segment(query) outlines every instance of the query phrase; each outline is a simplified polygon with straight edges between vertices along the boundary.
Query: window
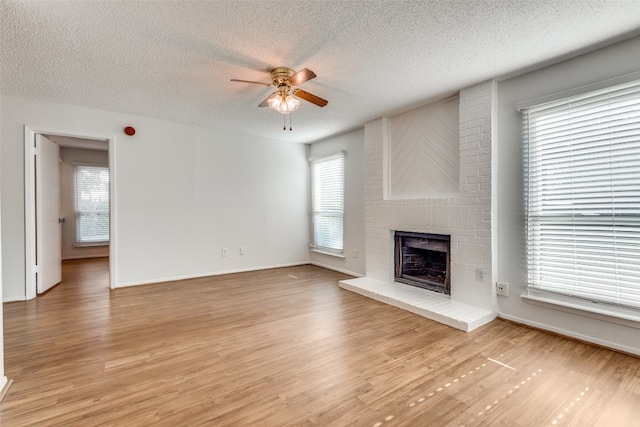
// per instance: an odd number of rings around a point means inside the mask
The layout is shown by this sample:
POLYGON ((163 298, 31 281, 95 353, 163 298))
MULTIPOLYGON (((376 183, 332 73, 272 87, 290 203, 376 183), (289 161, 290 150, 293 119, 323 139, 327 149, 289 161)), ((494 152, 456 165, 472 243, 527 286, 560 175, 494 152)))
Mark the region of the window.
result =
POLYGON ((313 228, 313 241, 312 248, 317 251, 337 255, 343 255, 343 229, 344 207, 344 152, 312 161, 311 165, 313 228))
POLYGON ((527 257, 529 294, 553 294, 636 309, 640 309, 640 82, 635 82, 528 108, 524 113, 525 194, 527 215, 527 257))
POLYGON ((75 166, 75 204, 76 226, 76 246, 82 246, 103 245, 109 243, 109 171, 107 167, 85 166, 75 166))

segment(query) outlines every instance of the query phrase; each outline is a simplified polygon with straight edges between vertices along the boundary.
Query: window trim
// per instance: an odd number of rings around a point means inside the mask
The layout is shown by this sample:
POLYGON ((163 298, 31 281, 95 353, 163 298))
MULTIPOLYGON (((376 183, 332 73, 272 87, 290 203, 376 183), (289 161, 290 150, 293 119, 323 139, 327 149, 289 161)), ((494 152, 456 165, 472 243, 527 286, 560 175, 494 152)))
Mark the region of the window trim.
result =
MULTIPOLYGON (((530 286, 528 278, 529 273, 527 273, 527 286, 524 294, 520 295, 527 303, 607 321, 631 327, 640 329, 640 310, 636 307, 627 306, 603 301, 594 301, 578 296, 567 295, 530 286)), ((633 73, 625 76, 586 86, 559 94, 516 105, 519 112, 524 112, 530 108, 548 104, 559 104, 563 101, 574 97, 587 96, 595 92, 613 92, 619 86, 637 84, 640 77, 640 73, 633 73)), ((523 172, 525 187, 525 222, 529 223, 528 200, 529 189, 528 184, 529 179, 529 169, 528 164, 529 160, 527 136, 525 133, 523 151, 524 157, 523 172)), ((525 244, 529 245, 528 230, 525 234, 525 244)), ((525 131, 527 127, 525 117, 523 117, 525 131)), ((529 263, 527 259, 527 271, 529 270, 529 263)))
POLYGON ((529 108, 542 104, 550 103, 575 96, 578 96, 589 92, 593 92, 622 84, 629 83, 636 80, 640 80, 640 72, 636 72, 586 85, 549 95, 540 97, 517 103, 515 107, 518 112, 521 112, 529 108))
POLYGON ((335 258, 346 259, 346 256, 344 255, 344 251, 343 249, 343 253, 336 253, 328 251, 327 250, 318 248, 312 245, 309 245, 310 248, 312 252, 323 255, 335 257, 335 258))
POLYGON ((111 190, 111 172, 108 165, 86 162, 75 162, 72 164, 73 168, 73 198, 74 208, 73 213, 75 222, 74 239, 73 248, 79 248, 107 247, 110 245, 111 235, 111 198, 110 194, 111 190), (80 168, 100 168, 106 170, 109 175, 109 183, 107 187, 107 198, 108 208, 107 213, 109 225, 108 226, 109 230, 107 240, 93 241, 79 241, 78 237, 79 219, 77 183, 77 173, 80 168))
POLYGON ((310 247, 312 252, 335 257, 345 259, 344 252, 344 230, 345 208, 345 160, 346 150, 341 150, 341 151, 315 158, 309 158, 310 166, 311 200, 311 237, 312 241, 310 247), (317 211, 315 211, 314 194, 314 170, 313 172, 314 163, 328 161, 336 158, 340 158, 342 162, 342 204, 340 213, 342 222, 341 248, 339 249, 315 244, 316 240, 315 223, 317 211))
POLYGON ((564 297, 560 295, 550 294, 532 290, 527 288, 525 293, 519 296, 526 302, 530 304, 568 313, 580 315, 625 326, 640 329, 640 313, 636 310, 630 309, 620 306, 609 305, 604 303, 597 303, 570 297, 564 297))

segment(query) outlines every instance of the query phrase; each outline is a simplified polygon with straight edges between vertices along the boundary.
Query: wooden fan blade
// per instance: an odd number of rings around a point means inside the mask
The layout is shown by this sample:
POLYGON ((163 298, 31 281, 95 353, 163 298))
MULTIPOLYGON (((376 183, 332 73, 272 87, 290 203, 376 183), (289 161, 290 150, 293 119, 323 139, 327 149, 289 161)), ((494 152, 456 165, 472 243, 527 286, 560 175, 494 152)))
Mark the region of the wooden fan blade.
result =
POLYGON ((297 88, 293 90, 293 94, 297 97, 312 103, 320 107, 325 107, 328 103, 328 101, 315 95, 297 88))
POLYGON ((289 79, 290 84, 293 86, 297 86, 303 83, 316 77, 316 74, 312 71, 306 68, 298 72, 291 77, 289 79))
POLYGON ((264 107, 268 106, 268 101, 277 95, 278 95, 278 92, 275 92, 270 95, 264 100, 259 104, 259 107, 264 107))
POLYGON ((248 83, 252 84, 256 84, 270 87, 274 87, 274 84, 272 83, 267 83, 251 81, 244 80, 238 79, 231 79, 231 81, 236 82, 248 83))

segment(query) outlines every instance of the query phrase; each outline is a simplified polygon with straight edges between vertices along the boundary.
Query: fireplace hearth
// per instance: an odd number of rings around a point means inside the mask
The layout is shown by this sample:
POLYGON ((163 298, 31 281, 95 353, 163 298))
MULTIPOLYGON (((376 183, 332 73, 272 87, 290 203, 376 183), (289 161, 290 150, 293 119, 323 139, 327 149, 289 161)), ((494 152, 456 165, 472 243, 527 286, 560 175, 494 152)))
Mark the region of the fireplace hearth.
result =
POLYGON ((395 244, 394 249, 395 281, 447 295, 451 295, 450 276, 450 236, 434 234, 396 231, 394 240, 395 244))

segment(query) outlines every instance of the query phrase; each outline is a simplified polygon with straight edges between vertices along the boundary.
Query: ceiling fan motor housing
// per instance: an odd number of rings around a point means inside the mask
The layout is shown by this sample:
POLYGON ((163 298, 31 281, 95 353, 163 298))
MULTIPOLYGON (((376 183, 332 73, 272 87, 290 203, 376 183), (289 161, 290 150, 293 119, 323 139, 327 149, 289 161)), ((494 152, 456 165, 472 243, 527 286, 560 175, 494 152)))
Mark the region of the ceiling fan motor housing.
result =
POLYGON ((270 74, 273 82, 278 87, 283 85, 290 86, 289 80, 292 76, 296 74, 296 72, 289 68, 279 67, 272 70, 270 74))

